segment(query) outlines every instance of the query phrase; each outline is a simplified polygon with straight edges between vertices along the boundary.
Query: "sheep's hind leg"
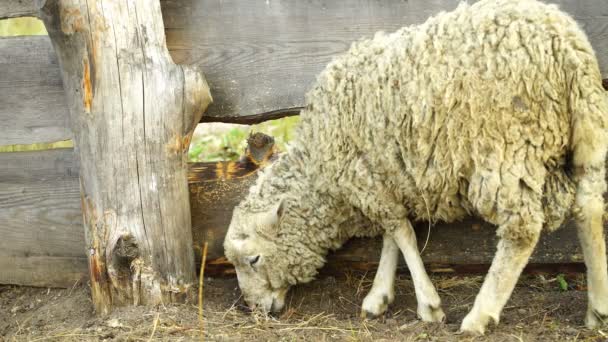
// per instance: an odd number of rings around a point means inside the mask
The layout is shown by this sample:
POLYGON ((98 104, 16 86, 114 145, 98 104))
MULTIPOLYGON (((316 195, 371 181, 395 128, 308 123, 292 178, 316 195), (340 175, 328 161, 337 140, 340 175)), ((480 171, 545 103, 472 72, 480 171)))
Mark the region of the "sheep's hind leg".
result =
POLYGON ((603 222, 604 202, 602 193, 606 187, 605 182, 605 173, 603 165, 594 168, 578 169, 576 173, 578 184, 576 199, 577 216, 576 216, 578 235, 582 249, 587 270, 588 298, 588 308, 585 321, 586 326, 591 329, 600 327, 608 322, 608 277, 606 251, 603 222))
POLYGON ((392 233, 394 239, 403 255, 413 280, 418 306, 417 312, 419 317, 424 321, 431 322, 441 322, 445 321, 445 315, 441 307, 441 300, 424 267, 417 245, 415 233, 409 221, 402 221, 392 233))
POLYGON ((489 271, 479 292, 476 298, 473 308, 464 319, 461 326, 461 331, 475 335, 483 335, 488 324, 491 320, 498 324, 501 311, 509 298, 521 273, 534 249, 540 235, 541 225, 539 224, 535 227, 530 227, 528 238, 522 239, 507 238, 503 237, 498 244, 497 251, 489 271))
POLYGON ((375 317, 383 314, 394 299, 394 286, 395 276, 399 254, 399 249, 391 235, 385 234, 383 238, 383 245, 379 265, 373 283, 372 288, 363 301, 361 314, 363 318, 370 317, 375 317))

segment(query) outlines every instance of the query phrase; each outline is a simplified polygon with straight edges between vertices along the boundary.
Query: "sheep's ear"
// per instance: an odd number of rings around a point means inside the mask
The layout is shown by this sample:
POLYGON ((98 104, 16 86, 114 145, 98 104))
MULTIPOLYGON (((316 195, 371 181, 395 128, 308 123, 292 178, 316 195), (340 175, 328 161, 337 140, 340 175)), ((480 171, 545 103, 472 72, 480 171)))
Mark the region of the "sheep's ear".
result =
POLYGON ((277 219, 277 222, 281 219, 284 213, 285 209, 285 199, 283 198, 281 198, 275 210, 277 219))
POLYGON ((264 215, 263 221, 264 225, 274 227, 276 226, 283 215, 285 210, 285 201, 286 200, 282 199, 267 212, 264 215))

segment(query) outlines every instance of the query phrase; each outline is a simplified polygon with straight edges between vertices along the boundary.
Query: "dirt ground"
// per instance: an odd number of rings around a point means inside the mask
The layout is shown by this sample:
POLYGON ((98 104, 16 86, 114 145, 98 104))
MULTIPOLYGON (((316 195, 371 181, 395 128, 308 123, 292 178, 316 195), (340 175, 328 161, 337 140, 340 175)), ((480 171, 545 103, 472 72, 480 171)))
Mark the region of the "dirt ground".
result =
MULTIPOLYGON (((286 308, 277 318, 245 311, 235 279, 204 279, 204 339, 208 341, 398 341, 454 341, 458 340, 493 341, 608 341, 608 330, 589 331, 583 327, 586 298, 583 275, 566 276, 564 282, 554 275, 528 275, 523 277, 503 312, 500 325, 489 330, 484 337, 473 338, 456 334, 460 322, 471 306, 483 279, 478 276, 432 276, 439 291, 448 320, 446 324, 431 324, 418 321, 415 315, 416 302, 411 281, 407 275, 398 277, 395 302, 384 317, 374 320, 364 320, 359 317, 361 301, 371 286, 372 274, 349 273, 338 278, 328 277, 294 288, 289 295, 286 308)), ((87 285, 78 285, 70 289, 49 289, 9 286, 0 287, 0 341, 145 341, 154 340, 186 341, 201 340, 197 304, 168 305, 151 308, 138 307, 120 308, 107 317, 95 317, 87 285)))

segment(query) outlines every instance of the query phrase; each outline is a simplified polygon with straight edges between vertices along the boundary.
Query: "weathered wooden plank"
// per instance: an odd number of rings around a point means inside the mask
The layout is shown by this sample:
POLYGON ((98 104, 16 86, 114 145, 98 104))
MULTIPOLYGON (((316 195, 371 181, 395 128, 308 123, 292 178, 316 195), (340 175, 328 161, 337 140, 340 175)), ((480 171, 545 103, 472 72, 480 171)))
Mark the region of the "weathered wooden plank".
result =
POLYGON ((67 179, 55 179, 40 181, 33 181, 26 183, 16 183, 0 181, 0 218, 2 232, 0 242, 0 255, 7 256, 29 255, 44 256, 82 256, 85 250, 84 239, 84 231, 82 227, 82 215, 80 211, 80 194, 77 179, 72 177, 67 179))
MULTIPOLYGON (((231 268, 223 256, 223 239, 231 218, 233 208, 245 194, 253 179, 236 179, 228 181, 197 184, 191 184, 191 204, 193 212, 193 230, 196 253, 200 254, 202 242, 209 242, 208 259, 212 261, 205 270, 211 274, 231 273, 231 268), (211 197, 202 196, 205 192, 211 194, 211 197)), ((449 270, 461 265, 488 265, 493 257, 497 241, 495 227, 475 219, 468 219, 464 221, 449 224, 441 223, 431 227, 429 240, 422 254, 424 262, 433 265, 434 271, 449 270)), ((543 234, 530 261, 535 264, 559 264, 582 263, 583 261, 574 224, 570 221, 566 226, 550 234, 543 234)), ((353 239, 339 250, 330 254, 328 264, 352 265, 357 268, 372 270, 379 260, 381 247, 381 239, 353 239)), ((429 231, 428 224, 420 223, 415 226, 420 250, 424 245, 429 231)), ((404 266, 403 260, 400 266, 404 266)))
MULTIPOLYGON (((75 279, 88 273, 78 178, 78 163, 75 159, 74 149, 58 149, 56 150, 9 153, 0 153, 0 255, 0 283, 6 283, 37 286, 63 286, 72 285, 75 279)), ((241 162, 231 167, 218 168, 215 163, 202 163, 192 164, 190 175, 191 182, 198 184, 216 180, 219 175, 221 179, 238 179, 242 177, 253 176, 257 166, 266 163, 272 156, 274 141, 255 134, 248 139, 250 142, 247 155, 241 162)), ((238 193, 246 192, 246 183, 237 188, 238 193)), ((209 238, 198 233, 194 236, 201 236, 198 241, 209 238)), ((212 198, 213 193, 209 192, 204 198, 212 198)), ((220 218, 231 214, 226 211, 220 218)), ((199 187, 193 191, 201 191, 199 187)), ((205 208, 197 208, 201 211, 205 208)))
MULTIPOLYGON (((77 179, 78 167, 71 149, 0 154, 0 219, 6 224, 0 229, 3 238, 0 242, 0 263, 8 263, 5 273, 0 272, 0 283, 16 283, 26 285, 39 285, 38 280, 28 278, 24 273, 14 269, 20 263, 6 262, 15 258, 32 267, 41 263, 27 261, 53 257, 56 263, 63 259, 67 264, 65 270, 72 271, 69 266, 84 258, 84 245, 77 179)), ((251 143, 247 157, 236 163, 190 163, 189 177, 194 246, 199 255, 202 242, 210 242, 208 273, 213 274, 230 273, 231 269, 223 257, 223 237, 229 224, 233 207, 242 199, 256 178, 255 168, 272 158, 273 146, 251 143)), ((433 226, 429 231, 426 225, 418 224, 416 229, 421 245, 430 232, 428 247, 424 248, 423 257, 432 271, 474 270, 483 271, 493 256, 496 239, 493 226, 469 219, 463 222, 433 226)), ((530 262, 542 265, 582 263, 582 259, 574 227, 571 222, 565 228, 543 236, 530 262)), ((378 261, 380 244, 378 239, 356 239, 346 244, 340 251, 330 254, 328 269, 337 269, 345 265, 361 269, 373 269, 378 261)), ((254 135, 250 141, 261 140, 254 135)), ((62 267, 58 267, 57 272, 64 272, 62 267)), ((73 279, 73 275, 66 275, 67 279, 73 279)), ((53 285, 53 277, 47 285, 53 285)))
MULTIPOLYGON (((201 122, 215 121, 245 123, 250 124, 295 114, 303 104, 304 95, 317 75, 332 57, 346 50, 352 41, 380 30, 390 31, 407 24, 420 23, 433 13, 454 8, 460 0, 442 0, 430 2, 422 0, 401 1, 347 0, 338 2, 317 0, 307 1, 286 0, 274 2, 225 0, 166 0, 161 2, 168 46, 173 59, 178 63, 199 65, 204 69, 215 101, 201 122)), ((0 38, 0 132, 0 144, 14 144, 62 140, 72 136, 67 129, 67 111, 57 61, 47 36, 0 38)), ((604 77, 608 77, 608 2, 601 0, 555 0, 562 8, 572 14, 587 33, 596 51, 604 77)))
POLYGON ((0 283, 40 286, 70 286, 88 272, 87 268, 80 202, 80 194, 77 175, 77 167, 72 149, 29 152, 0 153, 0 283))
MULTIPOLYGON (((229 117, 250 115, 303 106, 304 95, 317 75, 334 56, 343 52, 349 47, 351 42, 363 36, 370 36, 378 30, 391 31, 405 25, 421 23, 431 15, 443 10, 452 10, 461 0, 440 0, 436 1, 414 0, 407 1, 397 0, 355 0, 333 1, 316 0, 306 1, 289 0, 279 1, 258 1, 218 0, 196 1, 171 0, 163 2, 163 11, 168 45, 174 59, 179 63, 191 63, 201 66, 205 70, 215 101, 208 111, 204 120, 211 121, 211 117, 221 117, 220 121, 227 121, 229 117)), ((575 17, 587 33, 598 55, 604 77, 608 76, 608 2, 604 0, 547 0, 556 4, 575 17)))
POLYGON ((88 267, 86 256, 83 255, 79 257, 60 257, 38 256, 0 256, 0 283, 44 287, 62 287, 67 288, 73 286, 79 281, 87 281, 88 267))
POLYGON ((72 135, 69 129, 68 112, 59 67, 55 53, 47 36, 24 36, 20 37, 0 37, 0 145, 23 144, 50 142, 70 139, 72 135))
POLYGON ((84 234, 82 227, 82 215, 80 209, 80 194, 77 175, 75 167, 73 150, 69 149, 43 151, 8 153, 0 153, 0 223, 1 221, 0 257, 27 257, 31 256, 42 257, 82 257, 85 251, 84 234))
POLYGON ((7 183, 23 183, 27 184, 33 182, 44 181, 58 179, 77 179, 79 167, 78 161, 74 156, 74 150, 70 148, 58 149, 37 151, 8 153, 0 153, 0 182, 7 183))
MULTIPOLYGON (((486 226, 482 229, 478 230, 483 224, 477 220, 472 219, 464 222, 449 224, 439 224, 431 228, 431 236, 427 246, 422 254, 422 258, 430 272, 443 273, 483 273, 487 271, 495 251, 497 241, 494 227, 486 226)), ((571 223, 551 234, 543 234, 531 258, 526 270, 532 272, 554 272, 558 271, 583 272, 585 268, 575 228, 571 223)), ((326 265, 320 273, 329 274, 341 273, 345 269, 374 272, 378 264, 382 243, 380 238, 367 239, 355 238, 346 243, 340 250, 329 253, 326 265)), ((205 270, 206 275, 229 275, 234 274, 234 270, 224 257, 220 256, 209 260, 205 270)), ((415 228, 418 239, 419 249, 423 248, 429 228, 423 224, 418 224, 415 228)), ((399 267, 403 269, 407 268, 404 261, 400 259, 399 267)), ((216 238, 218 234, 206 233, 209 238, 216 238)), ((196 253, 200 253, 200 247, 195 246, 196 253)))
MULTIPOLYGON (((0 282, 26 285, 65 286, 78 277, 73 274, 79 269, 85 274, 88 268, 82 264, 86 254, 80 206, 80 199, 76 163, 70 160, 73 156, 72 150, 60 150, 33 152, 0 153, 0 223, 0 282), (45 282, 41 274, 49 274, 49 266, 56 273, 45 282), (29 272, 21 271, 24 266, 29 272)), ((245 195, 256 178, 255 165, 245 160, 235 164, 217 163, 196 163, 190 165, 189 179, 194 248, 199 257, 203 242, 209 242, 208 264, 207 269, 210 275, 230 273, 231 269, 223 257, 223 239, 231 218, 232 210, 245 195)), ((423 253, 423 259, 433 271, 440 272, 463 270, 483 271, 492 259, 496 244, 495 229, 490 225, 471 219, 451 224, 439 224, 431 227, 429 241, 423 253)), ((567 264, 581 264, 582 258, 574 225, 570 223, 553 234, 543 234, 530 263, 544 265, 567 264)), ((378 239, 354 239, 329 257, 328 269, 338 269, 345 266, 372 271, 378 261, 380 252, 380 243, 378 239)), ((428 225, 421 223, 416 226, 419 245, 423 247, 428 231, 428 225)))
POLYGON ((33 17, 37 16, 38 12, 34 4, 35 0, 0 0, 0 19, 12 18, 19 17, 33 17))

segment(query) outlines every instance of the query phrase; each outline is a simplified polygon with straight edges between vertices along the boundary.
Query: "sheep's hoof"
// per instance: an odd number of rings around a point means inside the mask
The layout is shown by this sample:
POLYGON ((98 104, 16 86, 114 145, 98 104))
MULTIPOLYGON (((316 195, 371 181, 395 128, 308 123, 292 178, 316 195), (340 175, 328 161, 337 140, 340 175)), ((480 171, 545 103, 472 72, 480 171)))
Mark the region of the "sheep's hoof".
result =
POLYGON ((485 326, 479 324, 475 326, 464 326, 464 324, 463 324, 457 334, 461 335, 470 336, 483 336, 485 332, 485 326))
POLYGON ((418 316, 422 321, 426 322, 445 323, 446 317, 443 311, 440 306, 434 307, 430 305, 419 305, 417 312, 418 316))
POLYGON ((371 319, 376 318, 381 315, 387 310, 388 306, 393 300, 392 296, 387 294, 370 292, 365 298, 362 305, 361 317, 371 319))
POLYGON ((597 310, 590 308, 587 311, 585 322, 586 327, 590 329, 596 329, 600 328, 605 325, 608 324, 608 314, 606 314, 602 313, 597 310))
POLYGON ((461 325, 460 332, 464 334, 475 336, 479 336, 484 335, 486 328, 490 321, 498 323, 498 317, 493 317, 488 314, 471 311, 464 319, 461 325))
POLYGON ((466 329, 461 327, 455 334, 458 335, 474 337, 484 336, 483 328, 481 331, 477 330, 466 330, 466 329))
POLYGON ((373 313, 365 310, 362 310, 360 315, 362 319, 375 319, 379 317, 379 315, 373 313))

